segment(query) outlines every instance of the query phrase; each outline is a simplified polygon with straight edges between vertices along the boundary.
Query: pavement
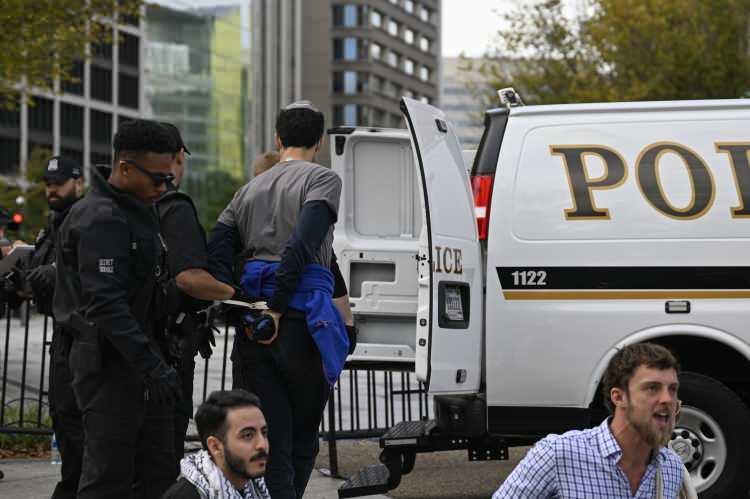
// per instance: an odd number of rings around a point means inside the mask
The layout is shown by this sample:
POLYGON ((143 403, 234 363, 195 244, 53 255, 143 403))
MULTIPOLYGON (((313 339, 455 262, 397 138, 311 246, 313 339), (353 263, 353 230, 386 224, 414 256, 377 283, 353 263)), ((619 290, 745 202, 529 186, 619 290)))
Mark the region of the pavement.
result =
MULTIPOLYGON (((423 454, 418 455, 414 471, 403 477, 400 486, 386 495, 370 495, 364 499, 488 499, 526 452, 526 448, 512 448, 510 452, 510 461, 468 462, 465 452, 458 451, 423 454)), ((48 499, 59 477, 59 465, 52 465, 48 459, 9 459, 0 461, 0 470, 6 475, 0 482, 0 497, 18 499, 48 499)), ((355 472, 363 466, 376 463, 380 449, 376 441, 369 440, 341 441, 337 442, 339 470, 340 476, 347 476, 355 472)), ((327 444, 322 443, 316 466, 303 499, 338 499, 337 489, 344 480, 330 477, 327 444)))
MULTIPOLYGON (((6 475, 0 482, 0 497, 19 499, 46 499, 50 497, 53 489, 59 477, 60 467, 50 463, 49 459, 22 459, 18 460, 0 460, 0 470, 6 475)), ((342 481, 328 477, 319 471, 315 470, 311 477, 304 499, 337 499, 337 489, 342 481)), ((385 496, 368 496, 372 499, 378 499, 385 498, 385 496)))

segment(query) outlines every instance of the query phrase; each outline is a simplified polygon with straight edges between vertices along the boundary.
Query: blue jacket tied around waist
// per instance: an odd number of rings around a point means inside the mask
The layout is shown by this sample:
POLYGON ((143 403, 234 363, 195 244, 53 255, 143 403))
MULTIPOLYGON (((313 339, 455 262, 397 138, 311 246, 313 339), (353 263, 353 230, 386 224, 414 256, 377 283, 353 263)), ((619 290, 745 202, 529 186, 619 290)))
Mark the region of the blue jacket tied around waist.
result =
MULTIPOLYGON (((332 301, 334 285, 333 275, 328 268, 315 264, 310 264, 305 267, 299 286, 290 303, 290 307, 305 313, 308 328, 320 353, 325 376, 331 386, 335 384, 344 366, 349 347, 349 341, 344 322, 332 301)), ((278 262, 254 260, 246 263, 240 283, 245 293, 250 296, 270 299, 276 289, 276 271, 279 266, 278 262)))

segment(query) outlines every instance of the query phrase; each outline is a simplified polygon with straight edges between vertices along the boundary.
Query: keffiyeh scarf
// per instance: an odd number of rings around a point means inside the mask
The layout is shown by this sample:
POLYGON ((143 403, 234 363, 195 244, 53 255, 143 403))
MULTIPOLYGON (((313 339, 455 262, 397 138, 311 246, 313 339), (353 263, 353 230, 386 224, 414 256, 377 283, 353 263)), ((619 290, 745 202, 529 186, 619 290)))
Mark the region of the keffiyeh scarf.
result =
POLYGON ((180 464, 181 470, 181 475, 196 487, 201 499, 270 499, 263 477, 249 480, 242 491, 235 489, 212 459, 207 451, 201 450, 182 459, 180 464))

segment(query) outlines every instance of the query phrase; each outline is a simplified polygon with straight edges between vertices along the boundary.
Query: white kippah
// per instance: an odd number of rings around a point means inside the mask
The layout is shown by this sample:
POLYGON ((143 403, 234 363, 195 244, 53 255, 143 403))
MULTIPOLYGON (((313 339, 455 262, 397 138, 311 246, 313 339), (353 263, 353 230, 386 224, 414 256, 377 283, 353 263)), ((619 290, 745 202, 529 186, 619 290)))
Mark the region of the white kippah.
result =
POLYGON ((309 109, 316 112, 320 112, 312 103, 311 101, 307 100, 299 100, 301 101, 296 101, 286 106, 283 110, 302 109, 309 109))

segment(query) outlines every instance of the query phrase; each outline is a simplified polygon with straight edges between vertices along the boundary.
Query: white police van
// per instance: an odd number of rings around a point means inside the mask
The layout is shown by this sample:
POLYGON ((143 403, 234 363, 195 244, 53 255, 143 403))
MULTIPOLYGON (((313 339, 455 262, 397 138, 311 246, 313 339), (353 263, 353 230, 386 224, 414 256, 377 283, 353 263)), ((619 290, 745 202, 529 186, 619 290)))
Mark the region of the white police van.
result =
POLYGON ((682 366, 680 397, 685 405, 670 445, 683 458, 702 497, 741 497, 750 485, 750 476, 744 468, 750 461, 750 239, 750 100, 731 100, 532 106, 511 106, 486 112, 485 129, 470 175, 466 174, 459 142, 443 112, 429 105, 405 98, 401 102, 409 130, 344 128, 330 130, 333 168, 345 181, 334 244, 360 331, 360 341, 351 363, 403 363, 426 384, 435 407, 435 420, 399 424, 381 438, 383 464, 365 468, 341 486, 340 498, 390 491, 412 469, 417 452, 467 448, 470 459, 507 459, 507 446, 528 445, 543 435, 596 425, 604 418, 599 386, 603 370, 618 347, 646 340, 664 344, 676 353, 682 366))

